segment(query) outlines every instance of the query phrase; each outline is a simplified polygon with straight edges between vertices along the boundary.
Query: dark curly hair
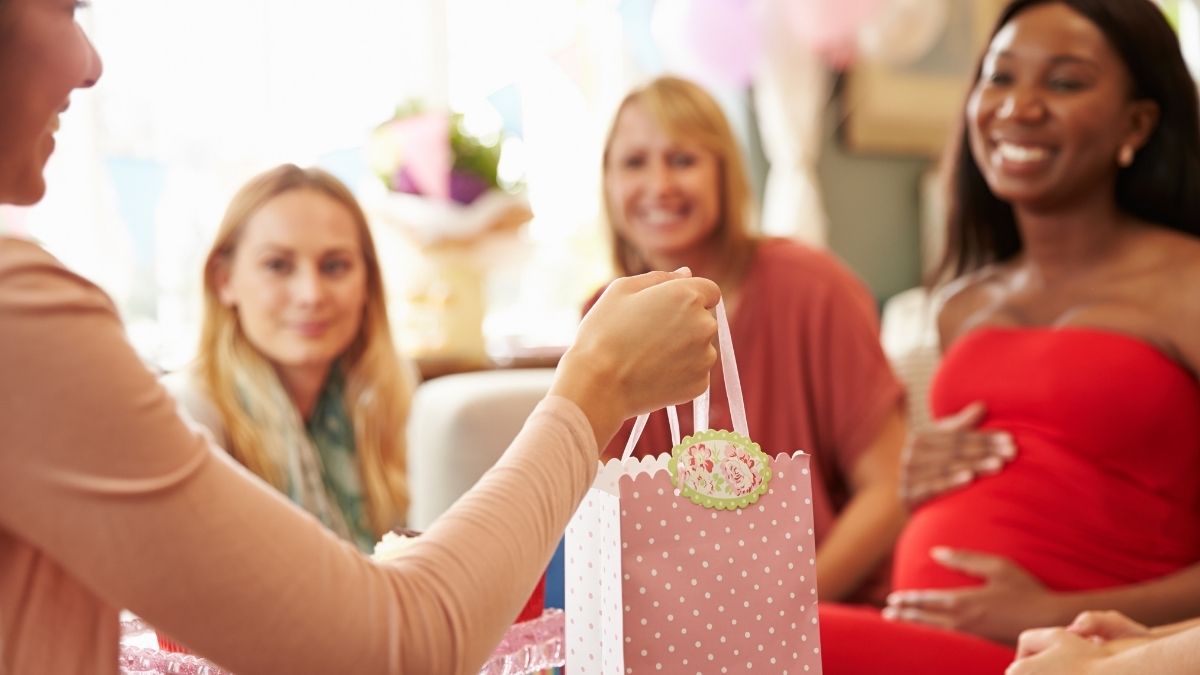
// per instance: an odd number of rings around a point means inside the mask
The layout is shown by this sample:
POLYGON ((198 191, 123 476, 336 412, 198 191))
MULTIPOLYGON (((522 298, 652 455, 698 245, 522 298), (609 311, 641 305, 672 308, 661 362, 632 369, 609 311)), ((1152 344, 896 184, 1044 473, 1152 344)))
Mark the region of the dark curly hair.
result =
MULTIPOLYGON (((1131 166, 1120 170, 1116 182, 1117 207, 1138 218, 1200 237, 1200 108, 1196 87, 1182 55, 1178 39, 1160 9, 1149 0, 1015 0, 1006 7, 993 28, 993 37, 1018 14, 1032 7, 1054 3, 1065 5, 1097 25, 1130 72, 1133 98, 1156 101, 1161 113, 1157 124, 1131 166)), ((948 209, 946 251, 931 281, 946 282, 992 263, 1009 260, 1023 249, 1011 206, 991 192, 968 146, 965 108, 947 155, 948 209)), ((982 72, 982 56, 976 67, 973 82, 977 82, 982 72)))

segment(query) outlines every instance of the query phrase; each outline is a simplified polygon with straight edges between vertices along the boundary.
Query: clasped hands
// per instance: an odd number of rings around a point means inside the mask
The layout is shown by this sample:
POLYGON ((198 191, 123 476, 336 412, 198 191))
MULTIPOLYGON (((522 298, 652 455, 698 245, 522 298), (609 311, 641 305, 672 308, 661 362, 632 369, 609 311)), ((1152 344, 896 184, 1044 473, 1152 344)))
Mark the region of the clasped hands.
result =
POLYGON ((1020 637, 1016 659, 1006 671, 1006 675, 1045 675, 1061 673, 1080 675, 1099 672, 1106 658, 1154 640, 1153 632, 1145 626, 1116 611, 1090 611, 1079 614, 1071 624, 1064 628, 1042 628, 1025 631, 1020 637))

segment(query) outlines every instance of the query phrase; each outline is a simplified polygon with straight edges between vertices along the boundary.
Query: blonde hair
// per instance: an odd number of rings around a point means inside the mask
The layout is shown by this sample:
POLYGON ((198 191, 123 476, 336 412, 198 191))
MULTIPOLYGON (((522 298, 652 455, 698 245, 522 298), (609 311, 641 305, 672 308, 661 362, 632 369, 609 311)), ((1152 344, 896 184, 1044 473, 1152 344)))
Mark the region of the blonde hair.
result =
POLYGON ((381 270, 365 215, 349 189, 334 176, 315 168, 303 169, 288 163, 258 175, 240 189, 227 208, 204 266, 204 316, 196 366, 200 379, 221 414, 227 431, 228 452, 246 467, 281 490, 285 485, 284 470, 275 460, 283 454, 273 451, 282 440, 262 431, 283 427, 264 423, 264 417, 277 422, 296 412, 278 409, 282 385, 270 362, 247 340, 233 308, 220 301, 218 290, 222 273, 229 268, 247 222, 264 204, 289 191, 310 190, 329 197, 347 208, 357 226, 366 272, 366 301, 359 330, 339 361, 345 380, 345 406, 352 421, 358 467, 370 521, 378 535, 404 520, 409 500, 404 433, 413 384, 396 353, 389 326, 381 270))
MULTIPOLYGON (((714 235, 720 248, 728 253, 732 271, 739 272, 748 260, 755 240, 749 228, 753 210, 750 188, 739 144, 719 104, 699 85, 679 77, 664 76, 655 79, 629 92, 618 106, 604 143, 602 176, 607 186, 611 150, 621 116, 630 105, 640 104, 672 138, 696 143, 716 156, 719 170, 719 189, 720 218, 714 235)), ((605 212, 613 242, 614 265, 621 274, 628 275, 650 271, 649 265, 632 244, 614 226, 620 219, 619 205, 613 203, 605 189, 604 202, 605 212)))

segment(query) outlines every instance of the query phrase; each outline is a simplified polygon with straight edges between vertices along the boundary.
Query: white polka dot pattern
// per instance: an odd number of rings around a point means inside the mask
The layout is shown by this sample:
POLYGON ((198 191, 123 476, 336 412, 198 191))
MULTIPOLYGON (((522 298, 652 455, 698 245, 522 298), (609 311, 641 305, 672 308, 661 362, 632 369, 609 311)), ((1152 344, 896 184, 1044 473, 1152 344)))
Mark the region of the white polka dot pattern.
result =
POLYGON ((572 674, 591 675, 620 675, 624 673, 622 634, 623 611, 621 578, 620 507, 618 497, 602 490, 591 489, 570 522, 566 531, 565 560, 566 619, 565 644, 572 674))
POLYGON ((602 499, 615 500, 613 496, 593 489, 567 530, 567 663, 571 674, 614 673, 821 673, 817 618, 811 500, 807 454, 779 455, 772 460, 773 477, 768 493, 745 510, 719 511, 706 509, 676 495, 667 472, 619 477, 620 506, 601 506, 602 499), (604 537, 604 529, 615 534, 619 520, 620 541, 604 537), (621 623, 610 623, 614 613, 621 623))

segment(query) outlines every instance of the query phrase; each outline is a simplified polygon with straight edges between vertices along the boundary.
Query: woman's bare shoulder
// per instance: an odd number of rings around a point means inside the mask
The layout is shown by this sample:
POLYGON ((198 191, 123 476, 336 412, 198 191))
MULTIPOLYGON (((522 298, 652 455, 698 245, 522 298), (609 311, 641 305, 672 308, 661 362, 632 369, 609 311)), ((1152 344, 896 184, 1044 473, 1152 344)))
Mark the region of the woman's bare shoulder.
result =
POLYGON ((938 287, 935 292, 935 302, 938 307, 938 325, 940 344, 944 349, 954 342, 968 324, 970 319, 986 308, 995 304, 998 291, 1006 273, 1001 265, 991 264, 956 278, 938 287))
POLYGON ((1163 291, 1160 295, 1164 310, 1160 313, 1171 326, 1172 338, 1178 346, 1183 358, 1195 373, 1200 373, 1200 237, 1174 231, 1164 231, 1162 238, 1164 248, 1168 251, 1165 257, 1166 263, 1163 269, 1163 291))
POLYGON ((1181 361, 1194 373, 1200 373, 1200 236, 1159 226, 1149 226, 1138 229, 1130 250, 1134 273, 1131 278, 1141 280, 1132 286, 1136 293, 1132 297, 1140 314, 1144 316, 1149 328, 1172 356, 1181 361))
POLYGON ((1150 227, 1142 231, 1137 243, 1138 249, 1135 254, 1139 268, 1152 274, 1163 288, 1159 299, 1166 300, 1168 304, 1183 305, 1178 309, 1200 308, 1200 236, 1160 227, 1150 227))

